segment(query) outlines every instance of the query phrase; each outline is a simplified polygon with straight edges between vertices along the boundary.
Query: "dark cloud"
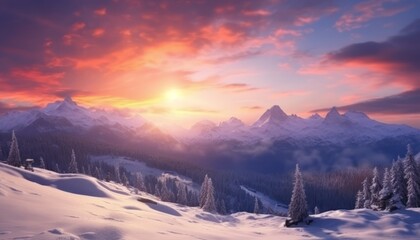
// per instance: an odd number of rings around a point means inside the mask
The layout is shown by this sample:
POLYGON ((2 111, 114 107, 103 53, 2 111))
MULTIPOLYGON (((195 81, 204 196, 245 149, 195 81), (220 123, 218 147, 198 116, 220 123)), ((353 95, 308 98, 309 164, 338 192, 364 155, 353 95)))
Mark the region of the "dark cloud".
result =
POLYGON ((243 109, 252 110, 260 110, 264 108, 262 106, 258 106, 256 105, 254 106, 246 106, 242 107, 243 109))
POLYGON ((398 34, 382 42, 366 42, 349 45, 337 51, 330 53, 327 57, 329 61, 357 64, 362 66, 365 65, 372 68, 377 71, 389 72, 390 71, 398 75, 403 75, 407 77, 401 80, 415 87, 420 87, 420 82, 417 75, 420 73, 420 19, 417 19, 406 27, 401 30, 398 34))
MULTIPOLYGON (((338 107, 337 109, 345 111, 351 110, 364 112, 366 113, 393 114, 420 114, 420 89, 415 89, 417 90, 408 91, 398 94, 381 98, 373 99, 352 104, 344 106, 338 107)), ((322 112, 329 111, 329 108, 319 109, 311 111, 313 112, 322 112)))

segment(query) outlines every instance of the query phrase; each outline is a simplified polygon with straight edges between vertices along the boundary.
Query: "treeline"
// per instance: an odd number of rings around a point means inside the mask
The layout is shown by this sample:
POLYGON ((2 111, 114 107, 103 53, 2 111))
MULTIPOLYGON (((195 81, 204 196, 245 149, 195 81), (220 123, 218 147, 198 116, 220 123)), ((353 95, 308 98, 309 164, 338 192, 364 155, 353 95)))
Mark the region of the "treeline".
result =
POLYGON ((381 178, 378 168, 374 168, 373 171, 372 176, 363 180, 362 185, 362 189, 358 191, 355 204, 355 208, 367 208, 377 210, 383 210, 392 211, 401 208, 405 206, 409 208, 420 207, 420 164, 415 161, 413 152, 410 145, 408 145, 406 157, 403 159, 399 158, 393 162, 391 168, 385 168, 383 172, 383 177, 381 178))
MULTIPOLYGON (((102 179, 117 181, 114 167, 103 164, 89 162, 90 156, 95 155, 125 156, 145 163, 149 166, 166 171, 171 171, 192 179, 193 183, 202 184, 206 174, 211 177, 214 188, 214 195, 217 211, 223 213, 228 213, 242 211, 253 212, 255 207, 255 199, 240 188, 241 185, 254 189, 276 200, 280 203, 288 204, 290 200, 293 180, 291 173, 271 174, 266 175, 253 172, 237 171, 228 169, 222 170, 206 169, 189 161, 182 161, 165 157, 148 155, 136 145, 117 140, 113 142, 98 140, 92 136, 64 133, 46 133, 39 135, 29 135, 17 132, 22 159, 29 158, 35 158, 35 166, 41 165, 39 160, 42 156, 46 168, 55 171, 68 171, 73 148, 77 157, 78 171, 99 178, 99 171, 102 179)), ((360 186, 360 182, 370 174, 371 169, 345 169, 326 173, 320 173, 302 172, 303 176, 309 209, 313 209, 317 205, 322 212, 333 209, 353 209, 356 193, 360 186)), ((179 200, 173 196, 178 196, 180 186, 168 179, 164 182, 153 176, 142 176, 146 192, 157 195, 161 193, 164 186, 170 191, 168 201, 179 202, 179 200)), ((11 141, 10 133, 0 135, 0 160, 8 157, 11 141)), ((136 187, 138 183, 135 175, 123 168, 119 168, 120 177, 126 176, 130 186, 136 187)), ((186 203, 180 202, 190 206, 198 206, 198 201, 192 189, 188 189, 189 198, 186 203)))

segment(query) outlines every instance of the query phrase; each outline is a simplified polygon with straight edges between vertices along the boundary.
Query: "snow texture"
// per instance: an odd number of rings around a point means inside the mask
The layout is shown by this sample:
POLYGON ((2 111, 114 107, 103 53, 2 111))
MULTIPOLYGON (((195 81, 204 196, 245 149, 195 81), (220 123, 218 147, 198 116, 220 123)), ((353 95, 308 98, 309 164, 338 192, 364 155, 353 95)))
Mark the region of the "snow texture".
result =
POLYGON ((329 211, 313 216, 314 221, 310 226, 304 225, 290 228, 282 227, 286 218, 264 214, 240 213, 223 216, 205 212, 198 208, 162 202, 154 197, 142 192, 137 196, 121 185, 110 182, 104 182, 81 174, 59 174, 38 168, 32 173, 25 170, 0 163, 0 239, 26 239, 45 240, 72 239, 76 240, 159 239, 205 240, 228 239, 239 239, 243 240, 254 239, 288 239, 292 240, 303 239, 420 239, 420 209, 398 210, 392 213, 374 211, 367 209, 329 211), (137 201, 139 197, 156 201, 148 203, 137 201))

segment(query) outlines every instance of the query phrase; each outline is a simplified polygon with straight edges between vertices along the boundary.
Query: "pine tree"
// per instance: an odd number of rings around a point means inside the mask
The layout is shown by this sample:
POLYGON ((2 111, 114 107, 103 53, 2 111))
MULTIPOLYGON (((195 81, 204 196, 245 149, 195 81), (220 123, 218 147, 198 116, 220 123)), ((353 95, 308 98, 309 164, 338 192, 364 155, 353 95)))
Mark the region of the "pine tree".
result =
POLYGON ((254 209, 254 213, 257 214, 261 213, 260 212, 260 208, 259 201, 257 197, 255 197, 254 209))
POLYGON ((0 161, 2 161, 4 157, 3 152, 0 144, 0 161))
POLYGON ((100 180, 102 180, 102 176, 100 172, 98 167, 95 167, 95 171, 94 176, 95 177, 100 180))
POLYGON ((76 158, 75 154, 74 149, 72 149, 71 158, 70 165, 69 163, 68 171, 66 172, 71 173, 78 173, 78 170, 76 158))
POLYGON ((141 191, 146 191, 146 190, 143 177, 140 172, 137 172, 135 175, 135 179, 136 179, 135 183, 135 187, 141 191))
POLYGON ((416 164, 414 158, 411 147, 409 144, 407 147, 407 153, 406 157, 404 161, 404 170, 405 178, 407 182, 407 205, 405 205, 409 208, 413 208, 418 207, 420 206, 420 194, 419 177, 416 164))
POLYGON ((363 192, 359 190, 357 193, 356 198, 355 209, 359 209, 364 207, 364 203, 363 192))
POLYGON ((392 186, 390 174, 388 170, 388 168, 385 168, 383 180, 382 186, 383 184, 383 186, 380 192, 379 193, 380 204, 379 206, 381 210, 390 210, 391 208, 391 200, 393 192, 392 191, 392 186))
POLYGON ((91 168, 91 164, 89 163, 88 165, 86 174, 90 176, 93 176, 92 169, 91 168))
POLYGON ((57 162, 55 165, 55 172, 60 173, 61 173, 61 171, 57 162))
POLYGON ((40 163, 39 167, 43 169, 46 169, 45 163, 43 157, 40 157, 40 163))
POLYGON ((220 202, 220 211, 219 209, 220 214, 225 215, 227 214, 226 205, 224 200, 222 199, 220 202))
POLYGON ((165 179, 162 183, 162 186, 160 190, 160 196, 162 201, 170 202, 174 202, 174 198, 175 198, 173 193, 168 187, 168 185, 165 179))
POLYGON ((129 186, 129 181, 124 171, 122 174, 121 181, 122 179, 122 184, 127 187, 129 186))
POLYGON ((211 178, 208 178, 207 185, 206 195, 206 199, 204 204, 203 206, 203 210, 208 212, 215 213, 216 213, 216 207, 214 195, 214 189, 211 178))
POLYGON ((378 209, 380 204, 380 198, 379 193, 382 188, 382 185, 380 181, 379 173, 377 168, 375 167, 373 170, 373 175, 372 182, 370 187, 371 199, 371 208, 374 209, 378 209))
POLYGON ((319 208, 316 206, 315 205, 314 212, 315 215, 320 213, 319 208))
POLYGON ((20 167, 21 165, 21 160, 20 153, 18 145, 18 142, 14 130, 12 133, 12 140, 9 153, 8 160, 7 159, 8 164, 16 167, 20 167))
POLYGON ((403 205, 405 201, 406 203, 407 190, 406 183, 404 177, 404 173, 402 161, 399 158, 398 160, 393 162, 390 173, 391 177, 391 181, 393 196, 391 200, 391 209, 398 208, 403 208, 403 205))
POLYGON ((204 205, 207 197, 207 193, 208 185, 207 187, 208 182, 208 178, 209 179, 207 174, 206 174, 203 182, 201 186, 199 198, 199 206, 201 209, 204 205))
POLYGON ((177 194, 177 202, 184 205, 187 205, 187 188, 184 184, 178 183, 177 186, 178 189, 177 194))
POLYGON ((363 207, 368 209, 371 208, 371 196, 368 184, 368 180, 366 177, 362 184, 363 186, 363 207))
POLYGON ((299 222, 303 220, 308 216, 306 198, 303 181, 299 168, 299 164, 296 164, 295 178, 293 191, 292 194, 291 201, 289 206, 289 210, 288 214, 291 219, 291 220, 299 222))
POLYGON ((117 183, 121 183, 122 181, 121 182, 120 171, 119 166, 115 166, 114 170, 115 174, 115 182, 117 183))

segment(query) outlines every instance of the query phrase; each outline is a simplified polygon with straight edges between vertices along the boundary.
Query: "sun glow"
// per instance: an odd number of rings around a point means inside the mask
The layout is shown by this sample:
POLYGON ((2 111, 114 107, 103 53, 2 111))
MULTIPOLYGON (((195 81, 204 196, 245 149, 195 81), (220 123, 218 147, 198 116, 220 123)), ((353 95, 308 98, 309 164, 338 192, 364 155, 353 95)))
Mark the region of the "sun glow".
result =
POLYGON ((166 92, 165 96, 168 101, 175 101, 179 99, 180 99, 181 95, 178 89, 171 89, 166 92))

